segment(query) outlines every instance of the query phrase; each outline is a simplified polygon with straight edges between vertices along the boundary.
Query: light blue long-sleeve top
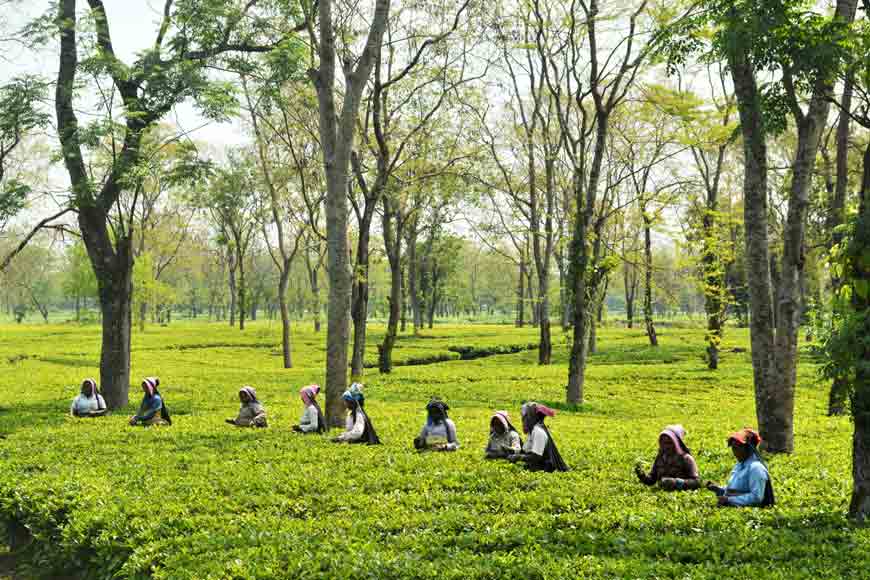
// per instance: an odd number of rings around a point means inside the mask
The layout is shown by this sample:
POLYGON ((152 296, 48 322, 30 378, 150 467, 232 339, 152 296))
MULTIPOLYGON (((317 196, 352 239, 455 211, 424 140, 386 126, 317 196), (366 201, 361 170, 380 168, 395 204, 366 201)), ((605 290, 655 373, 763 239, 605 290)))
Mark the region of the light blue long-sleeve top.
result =
POLYGON ((739 507, 756 506, 761 505, 764 499, 766 485, 769 478, 769 472, 757 454, 753 453, 750 457, 735 466, 728 481, 726 492, 728 505, 739 507))
POLYGON ((136 419, 140 421, 147 421, 153 418, 161 409, 163 404, 161 396, 158 394, 151 396, 145 396, 140 406, 136 419))

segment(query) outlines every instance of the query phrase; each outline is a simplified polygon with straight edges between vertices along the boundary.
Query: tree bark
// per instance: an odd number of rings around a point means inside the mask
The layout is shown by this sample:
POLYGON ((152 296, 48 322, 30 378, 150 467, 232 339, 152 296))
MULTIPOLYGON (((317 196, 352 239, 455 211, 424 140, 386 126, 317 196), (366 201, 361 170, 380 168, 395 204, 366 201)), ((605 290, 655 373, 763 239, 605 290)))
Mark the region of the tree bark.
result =
POLYGON ((280 274, 278 291, 279 307, 282 324, 282 348, 283 364, 285 369, 289 369, 293 367, 292 362, 291 335, 291 325, 287 296, 290 274, 290 268, 284 268, 280 274))
POLYGON ((650 217, 647 215, 646 208, 642 205, 641 209, 644 233, 645 278, 644 295, 644 319, 646 331, 650 345, 653 347, 658 347, 658 341, 653 318, 652 285, 653 263, 651 229, 652 223, 650 217))
POLYGON ((402 303, 402 283, 401 250, 403 220, 398 209, 389 197, 383 197, 383 203, 384 209, 383 226, 384 243, 389 263, 391 277, 390 294, 388 298, 389 314, 386 332, 383 343, 379 347, 379 369, 381 373, 389 373, 392 369, 392 352, 395 345, 402 303))
POLYGON ((369 299, 369 258, 370 232, 376 201, 370 201, 366 191, 366 199, 364 213, 360 216, 356 257, 356 265, 353 282, 352 291, 351 313, 353 326, 353 339, 351 369, 351 374, 356 380, 364 375, 364 360, 366 341, 368 307, 369 299))
POLYGON ((773 444, 773 449, 788 448, 787 439, 783 434, 790 432, 790 418, 778 412, 782 407, 777 389, 778 376, 775 355, 772 293, 767 219, 768 211, 768 167, 767 148, 761 100, 754 69, 742 44, 738 44, 729 56, 729 64, 737 98, 744 145, 744 211, 747 279, 749 289, 751 313, 750 329, 757 418, 762 437, 773 444), (788 418, 789 424, 782 424, 788 418))
MULTIPOLYGON (((860 523, 865 523, 870 517, 870 344, 864 339, 863 344, 863 354, 859 356, 852 396, 852 413, 854 420, 853 449, 853 488, 849 511, 850 518, 860 523)), ((865 253, 870 249, 870 188, 870 144, 864 152, 862 186, 858 222, 855 229, 856 238, 853 242, 865 253)), ((870 336, 870 297, 853 292, 852 297, 852 308, 856 315, 863 317, 863 337, 870 336)), ((870 265, 866 260, 854 259, 855 264, 854 279, 870 286, 870 265)), ((860 252, 849 252, 857 257, 860 252)))
POLYGON ((235 327, 238 293, 237 295, 236 272, 236 259, 234 251, 230 248, 229 250, 228 263, 228 281, 230 300, 230 306, 229 327, 235 327))
MULTIPOLYGON (((854 73, 847 77, 844 85, 841 106, 842 110, 837 128, 836 141, 836 182, 828 213, 826 228, 830 236, 829 251, 842 241, 842 234, 834 230, 845 222, 845 205, 848 189, 848 166, 849 138, 851 131, 851 119, 852 101, 854 90, 854 73)), ((848 395, 848 383, 839 378, 832 382, 829 398, 828 416, 838 416, 845 414, 848 395)), ((837 294, 841 288, 842 280, 836 275, 832 273, 831 278, 832 293, 837 294)))
POLYGON ((518 284, 516 298, 516 319, 515 326, 518 328, 523 328, 525 324, 525 288, 524 288, 526 277, 525 272, 526 264, 525 259, 523 254, 521 254, 519 262, 518 284))
MULTIPOLYGON (((607 113, 599 110, 596 116, 596 142, 590 171, 588 184, 584 188, 582 176, 574 176, 575 206, 575 220, 571 249, 573 312, 573 322, 574 328, 569 365, 569 376, 567 390, 567 403, 572 404, 582 404, 585 379, 585 371, 588 355, 588 341, 592 316, 590 300, 596 291, 597 286, 596 273, 589 271, 590 261, 595 265, 597 256, 589 253, 588 240, 589 226, 596 210, 595 206, 609 127, 609 118, 607 113)), ((600 245, 600 234, 594 243, 600 245)), ((604 225, 600 219, 597 224, 599 228, 604 225)))
POLYGON ((326 415, 329 426, 342 426, 345 408, 341 397, 347 386, 348 355, 352 277, 349 262, 348 227, 348 177, 361 95, 371 73, 374 60, 379 53, 389 11, 390 0, 377 0, 364 49, 354 68, 349 61, 344 61, 345 89, 340 114, 337 109, 335 91, 336 43, 332 12, 333 0, 319 0, 318 5, 319 17, 318 21, 319 39, 314 39, 320 56, 319 69, 308 71, 314 82, 318 97, 320 139, 327 185, 326 214, 328 269, 330 279, 328 312, 326 374, 326 415))
POLYGON ((240 330, 244 330, 245 326, 246 310, 246 303, 247 297, 243 249, 240 244, 237 243, 236 247, 237 259, 237 266, 239 275, 238 280, 238 305, 239 327, 240 330))
POLYGON ((407 295, 405 279, 406 275, 404 265, 401 269, 401 312, 400 331, 405 333, 407 320, 406 319, 408 306, 407 303, 407 295))
POLYGON ((408 280, 408 291, 410 299, 414 335, 418 335, 423 324, 421 303, 419 293, 419 277, 418 272, 419 262, 417 258, 417 239, 416 224, 411 224, 407 244, 408 280))

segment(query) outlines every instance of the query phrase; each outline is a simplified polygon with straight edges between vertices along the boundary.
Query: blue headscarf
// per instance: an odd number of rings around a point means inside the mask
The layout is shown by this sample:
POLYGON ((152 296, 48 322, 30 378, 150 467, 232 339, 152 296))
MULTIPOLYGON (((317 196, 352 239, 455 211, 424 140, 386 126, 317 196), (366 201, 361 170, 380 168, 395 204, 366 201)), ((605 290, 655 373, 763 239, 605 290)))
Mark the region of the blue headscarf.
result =
POLYGON ((351 385, 349 389, 343 393, 342 397, 344 400, 357 403, 359 406, 363 406, 365 401, 365 397, 362 391, 362 385, 356 382, 351 385))

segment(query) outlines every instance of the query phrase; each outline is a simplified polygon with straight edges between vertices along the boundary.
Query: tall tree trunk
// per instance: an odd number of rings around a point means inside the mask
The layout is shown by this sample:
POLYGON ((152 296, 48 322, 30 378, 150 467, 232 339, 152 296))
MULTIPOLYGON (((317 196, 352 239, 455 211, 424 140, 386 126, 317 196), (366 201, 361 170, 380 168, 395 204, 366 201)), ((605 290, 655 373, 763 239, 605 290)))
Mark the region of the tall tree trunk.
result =
POLYGON ((570 329, 570 307, 569 294, 567 290, 568 278, 563 256, 560 251, 557 257, 557 262, 559 274, 560 318, 561 327, 565 333, 570 329))
POLYGON ((376 0, 375 7, 364 49, 355 65, 343 63, 345 86, 340 113, 336 104, 335 84, 337 48, 332 13, 333 0, 320 0, 317 5, 319 38, 315 39, 319 50, 319 70, 309 70, 318 95, 320 141, 327 187, 326 206, 326 217, 329 288, 326 371, 326 415, 329 426, 341 426, 345 414, 342 394, 347 388, 348 355, 352 275, 349 262, 348 225, 348 178, 361 94, 371 74, 374 61, 379 55, 390 7, 390 0, 376 0))
POLYGON ((369 201, 360 220, 359 227, 356 257, 356 267, 352 290, 351 314, 353 327, 353 339, 351 369, 351 374, 354 379, 362 378, 364 371, 364 359, 366 342, 367 320, 369 296, 369 246, 371 222, 374 214, 374 202, 369 209, 369 201))
POLYGON ((526 277, 525 273, 526 265, 524 253, 520 255, 519 266, 518 283, 516 299, 516 321, 515 326, 519 328, 523 328, 525 324, 525 283, 526 277))
POLYGON ((703 237, 702 264, 704 275, 704 288, 705 310, 707 321, 706 344, 707 361, 709 370, 717 370, 719 361, 719 351, 723 335, 723 321, 725 298, 725 275, 722 263, 717 253, 718 245, 718 233, 716 225, 716 213, 718 209, 718 203, 714 191, 708 194, 707 206, 703 219, 703 237))
MULTIPOLYGON (((597 281, 595 272, 589 272, 590 262, 594 265, 598 256, 589 252, 589 227, 593 219, 603 160, 607 145, 607 138, 609 127, 609 116, 599 110, 596 115, 596 137, 595 148, 591 165, 588 184, 584 187, 582 173, 575 170, 574 182, 575 206, 574 228, 570 253, 574 329, 569 364, 569 374, 566 399, 569 404, 582 404, 584 395, 585 372, 588 356, 588 341, 592 319, 590 299, 596 293, 597 281)), ((600 231, 594 231, 599 235, 594 243, 600 245, 600 231)), ((599 219, 599 225, 604 223, 599 219)))
POLYGON ((408 289, 410 300, 414 335, 418 334, 423 325, 423 321, 421 303, 419 293, 419 278, 418 271, 419 263, 417 257, 417 239, 416 224, 412 224, 411 232, 408 237, 407 244, 408 280, 408 289))
MULTIPOLYGON (((79 128, 73 101, 78 63, 76 0, 63 0, 57 4, 58 20, 64 22, 60 32, 60 62, 55 97, 57 124, 64 160, 78 207, 78 217, 81 234, 97 280, 102 319, 102 342, 100 362, 100 380, 108 408, 117 409, 126 405, 129 397, 130 375, 130 344, 132 320, 132 274, 134 262, 133 245, 129 232, 120 231, 113 237, 108 226, 109 217, 108 212, 120 194, 119 178, 124 176, 126 170, 136 165, 143 133, 147 126, 141 117, 127 118, 123 149, 99 195, 95 195, 81 150, 79 128)), ((124 85, 124 91, 135 99, 130 85, 124 85)))
POLYGON ((282 270, 280 275, 278 291, 279 306, 282 323, 282 346, 283 364, 285 369, 289 369, 293 367, 292 360, 290 325, 290 316, 287 297, 287 291, 289 283, 290 273, 290 268, 288 267, 282 270))
POLYGON ((765 128, 760 95, 755 76, 755 72, 742 45, 739 42, 728 58, 737 98, 744 145, 744 213, 746 249, 746 271, 749 290, 751 314, 750 329, 757 418, 762 436, 767 440, 772 436, 775 450, 782 446, 782 427, 775 417, 781 404, 777 386, 778 378, 775 356, 773 309, 767 220, 768 212, 768 164, 765 128))
POLYGON ((653 263, 651 229, 651 220, 646 212, 646 208, 642 206, 642 214, 644 234, 645 278, 644 295, 644 319, 646 331, 650 345, 657 348, 658 342, 653 317, 653 303, 652 298, 653 290, 652 285, 653 263))
POLYGON ((230 251, 228 273, 228 283, 229 287, 230 303, 229 307, 230 311, 229 324, 230 327, 235 327, 235 323, 237 306, 237 296, 238 298, 236 279, 236 261, 235 254, 231 249, 230 251))
MULTIPOLYGON (((116 241, 115 256, 109 269, 94 270, 97 277, 102 318, 102 341, 100 363, 100 383, 108 408, 116 409, 126 406, 129 400, 131 348, 133 255, 131 239, 122 238, 116 241)), ((83 232, 86 245, 100 243, 83 232)), ((102 251, 110 251, 111 247, 105 246, 102 251)))
POLYGON ((526 271, 527 277, 526 283, 527 297, 527 302, 530 306, 531 320, 532 327, 537 327, 539 322, 539 310, 537 301, 534 294, 533 277, 533 269, 529 266, 526 271))
POLYGON ((239 327, 240 330, 244 330, 245 326, 246 308, 246 301, 247 297, 243 253, 241 247, 237 245, 237 265, 239 274, 238 281, 238 305, 239 327))
MULTIPOLYGON (((852 412, 854 420, 853 449, 853 488, 849 511, 850 517, 861 523, 865 523, 870 517, 870 344, 864 339, 863 344, 863 354, 859 357, 852 396, 852 412)), ((853 256, 865 255, 870 249, 870 189, 870 144, 864 153, 861 199, 858 220, 855 229, 856 239, 851 243, 859 246, 849 253, 853 256)), ((870 296, 865 292, 852 292, 852 309, 863 323, 863 337, 870 336, 870 296)), ((865 288, 870 287, 870 264, 865 260, 855 258, 854 262, 853 281, 862 283, 865 288)))
POLYGON ((381 373, 389 373, 392 369, 392 353, 397 337, 397 333, 402 304, 402 286, 401 245, 403 236, 402 227, 402 218, 390 197, 384 197, 383 202, 384 209, 383 222, 383 228, 384 242, 390 268, 391 279, 390 288, 390 294, 388 298, 389 312, 387 327, 383 342, 379 347, 379 369, 381 373))
POLYGON ((407 321, 406 318, 408 308, 407 301, 407 295, 405 279, 406 274, 404 266, 401 269, 400 281, 401 287, 400 286, 401 296, 401 312, 400 331, 405 333, 407 321))
MULTIPOLYGON (((854 90, 854 72, 848 76, 844 85, 841 106, 842 110, 837 128, 836 143, 837 148, 836 159, 836 184, 830 204, 826 228, 830 237, 829 250, 835 245, 842 241, 842 234, 836 229, 845 222, 845 205, 848 189, 849 176, 848 171, 849 138, 851 131, 851 119, 852 101, 854 90)), ((847 381, 837 378, 832 383, 829 397, 828 416, 838 416, 845 413, 849 390, 847 381)), ((832 274, 831 279, 832 293, 837 294, 841 287, 842 281, 837 275, 832 274)))

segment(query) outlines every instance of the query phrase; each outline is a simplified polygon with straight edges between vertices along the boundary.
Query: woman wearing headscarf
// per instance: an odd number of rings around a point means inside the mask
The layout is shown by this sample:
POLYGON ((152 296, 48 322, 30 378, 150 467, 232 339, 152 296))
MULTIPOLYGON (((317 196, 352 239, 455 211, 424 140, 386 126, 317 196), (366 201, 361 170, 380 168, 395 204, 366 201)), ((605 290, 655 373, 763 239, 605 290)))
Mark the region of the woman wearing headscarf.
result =
POLYGON ((427 450, 438 451, 455 451, 459 446, 454 422, 448 416, 449 406, 443 401, 438 398, 432 398, 426 406, 427 419, 418 437, 414 439, 414 447, 421 451, 427 450))
POLYGON ((522 448, 522 441, 518 432, 511 423, 507 411, 496 411, 491 418, 490 423, 490 431, 489 440, 485 452, 485 459, 505 459, 514 454, 520 453, 522 448))
POLYGON ((523 405, 521 410, 524 431, 529 435, 524 445, 521 453, 509 456, 511 461, 521 461, 525 463, 527 468, 531 470, 542 470, 547 472, 562 471, 568 471, 569 469, 562 459, 558 451, 551 435, 544 423, 545 417, 554 417, 555 411, 543 405, 534 402, 530 402, 523 405))
POLYGON ((130 418, 129 422, 131 426, 139 425, 144 426, 166 424, 171 424, 171 418, 160 393, 158 389, 160 382, 159 378, 155 377, 147 377, 142 382, 142 387, 144 394, 138 413, 130 418))
POLYGON ((320 391, 319 385, 314 384, 303 387, 300 391, 300 396, 304 405, 304 410, 299 424, 292 427, 293 431, 304 433, 323 433, 326 429, 326 423, 322 412, 316 400, 316 398, 320 391))
POLYGON ((239 398, 241 405, 238 415, 235 419, 227 419, 226 422, 239 427, 258 427, 263 428, 267 427, 267 421, 265 408, 257 398, 255 389, 250 386, 244 386, 239 391, 239 398))
POLYGON ((70 412, 74 417, 96 417, 105 415, 107 411, 107 407, 105 401, 99 392, 95 379, 87 378, 82 382, 80 394, 75 397, 71 405, 70 412))
POLYGON ((635 465, 635 472, 641 482, 649 486, 657 484, 663 489, 669 491, 698 489, 700 485, 698 467, 689 449, 684 442, 686 431, 681 425, 668 425, 663 429, 658 438, 659 450, 649 474, 645 474, 639 465, 635 465))
POLYGON ((719 506, 746 507, 765 507, 774 505, 775 501, 772 485, 768 469, 758 454, 758 447, 763 440, 754 429, 746 428, 728 435, 727 443, 738 462, 733 469, 725 489, 707 482, 707 489, 717 494, 719 506))
POLYGON ((346 430, 341 434, 332 440, 335 442, 354 443, 363 443, 371 445, 380 444, 380 441, 364 409, 365 398, 360 383, 353 383, 349 389, 342 395, 347 411, 346 430))

